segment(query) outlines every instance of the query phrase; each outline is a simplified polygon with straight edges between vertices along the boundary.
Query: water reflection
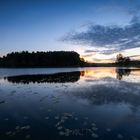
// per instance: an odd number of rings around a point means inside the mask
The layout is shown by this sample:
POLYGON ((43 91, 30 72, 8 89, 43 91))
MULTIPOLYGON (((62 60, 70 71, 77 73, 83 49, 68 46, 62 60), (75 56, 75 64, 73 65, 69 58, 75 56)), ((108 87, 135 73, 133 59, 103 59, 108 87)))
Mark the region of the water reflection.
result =
POLYGON ((46 75, 48 74, 44 75, 46 74, 34 75, 27 75, 15 76, 5 77, 4 79, 8 80, 8 82, 17 83, 29 84, 30 83, 62 83, 71 82, 75 82, 79 80, 80 76, 80 72, 67 72, 63 73, 51 74, 46 75))
POLYGON ((123 80, 123 77, 126 76, 130 76, 132 72, 132 74, 136 77, 136 76, 140 76, 140 69, 136 69, 120 68, 102 68, 98 69, 86 69, 81 71, 71 72, 67 72, 52 74, 44 74, 28 75, 24 75, 14 76, 4 77, 5 80, 8 80, 8 82, 17 83, 27 84, 32 83, 61 83, 76 82, 80 79, 85 79, 87 81, 93 81, 99 79, 105 78, 106 77, 110 77, 115 79, 115 78, 119 80, 123 80))
POLYGON ((93 82, 91 81, 102 79, 109 77, 115 79, 122 80, 131 81, 131 83, 133 79, 134 82, 140 81, 139 78, 140 80, 140 69, 136 68, 99 68, 95 69, 86 69, 83 71, 81 71, 80 78, 86 79, 86 81, 93 82), (130 77, 130 79, 125 79, 129 77, 130 77))
POLYGON ((15 76, 8 76, 0 79, 0 139, 5 140, 12 139, 16 140, 31 139, 35 140, 54 139, 72 139, 74 140, 79 139, 84 140, 82 139, 117 140, 119 139, 132 140, 140 139, 139 129, 140 131, 140 83, 138 82, 140 78, 140 70, 132 68, 128 69, 124 68, 85 68, 78 71, 53 74, 40 74, 36 75, 27 73, 23 75, 15 76))
POLYGON ((117 76, 115 77, 120 80, 124 77, 122 76, 129 76, 131 72, 131 69, 118 69, 120 68, 116 69, 117 76))
POLYGON ((139 84, 135 84, 124 82, 116 82, 115 80, 108 78, 107 78, 105 84, 95 84, 99 82, 100 81, 96 81, 93 84, 82 88, 82 87, 77 89, 77 90, 70 92, 66 93, 71 97, 76 97, 76 99, 80 99, 80 100, 88 102, 88 104, 97 105, 97 106, 101 105, 110 104, 128 104, 131 106, 136 106, 134 107, 140 106, 140 86, 139 84))

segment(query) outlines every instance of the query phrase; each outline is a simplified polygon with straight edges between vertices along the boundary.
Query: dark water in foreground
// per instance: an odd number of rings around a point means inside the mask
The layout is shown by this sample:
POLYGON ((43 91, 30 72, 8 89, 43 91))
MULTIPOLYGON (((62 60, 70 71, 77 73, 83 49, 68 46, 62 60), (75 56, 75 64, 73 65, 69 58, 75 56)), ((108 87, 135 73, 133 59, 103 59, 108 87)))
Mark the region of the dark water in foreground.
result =
POLYGON ((71 69, 6 69, 0 69, 0 140, 21 140, 25 139, 38 140, 64 140, 62 139, 75 140, 79 139, 86 140, 96 139, 101 140, 117 140, 121 139, 128 140, 140 140, 140 70, 134 68, 130 69, 122 68, 85 68, 79 69, 75 68, 71 69))

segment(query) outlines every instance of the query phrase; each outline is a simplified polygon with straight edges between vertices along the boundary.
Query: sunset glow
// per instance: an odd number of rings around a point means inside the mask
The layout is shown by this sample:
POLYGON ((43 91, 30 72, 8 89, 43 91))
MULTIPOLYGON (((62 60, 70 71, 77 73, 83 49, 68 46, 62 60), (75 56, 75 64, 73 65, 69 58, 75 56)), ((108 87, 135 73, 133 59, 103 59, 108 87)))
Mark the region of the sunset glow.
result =
POLYGON ((140 14, 139 10, 140 1, 136 0, 135 2, 128 0, 124 1, 120 0, 115 1, 113 0, 109 0, 105 2, 104 0, 99 1, 95 0, 69 0, 71 1, 60 0, 59 2, 55 0, 40 0, 42 1, 22 0, 19 1, 15 0, 0 1, 0 18, 3 22, 0 22, 0 42, 1 50, 0 55, 2 56, 13 51, 21 51, 25 50, 30 51, 58 51, 62 50, 69 51, 75 51, 79 53, 85 60, 89 62, 106 63, 110 63, 114 62, 117 54, 121 52, 124 56, 128 56, 131 58, 140 60, 139 51, 140 53, 140 14))

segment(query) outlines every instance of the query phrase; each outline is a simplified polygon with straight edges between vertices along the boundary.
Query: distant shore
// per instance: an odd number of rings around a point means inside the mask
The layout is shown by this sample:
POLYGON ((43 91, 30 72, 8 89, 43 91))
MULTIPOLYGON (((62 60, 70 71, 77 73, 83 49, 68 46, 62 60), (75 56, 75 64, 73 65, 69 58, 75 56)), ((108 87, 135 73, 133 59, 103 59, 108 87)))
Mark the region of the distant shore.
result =
POLYGON ((135 61, 130 60, 126 62, 127 61, 123 61, 126 60, 124 56, 124 58, 120 58, 121 61, 116 63, 91 63, 87 62, 82 58, 80 58, 80 56, 77 52, 71 51, 58 51, 40 52, 33 52, 23 51, 21 52, 13 52, 6 55, 7 56, 0 57, 0 68, 64 68, 83 67, 140 67, 140 61, 136 60, 135 61))

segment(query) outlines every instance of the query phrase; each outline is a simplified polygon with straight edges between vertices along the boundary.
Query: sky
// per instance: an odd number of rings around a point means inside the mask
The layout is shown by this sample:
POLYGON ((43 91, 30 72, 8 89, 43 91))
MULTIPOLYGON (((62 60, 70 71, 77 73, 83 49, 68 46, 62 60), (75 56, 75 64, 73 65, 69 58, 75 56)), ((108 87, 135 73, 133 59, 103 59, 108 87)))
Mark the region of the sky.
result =
POLYGON ((124 56, 128 56, 132 59, 140 59, 140 0, 73 0, 0 0, 0 56, 2 56, 13 51, 21 51, 25 50, 30 51, 58 51, 62 50, 69 51, 75 51, 79 53, 86 61, 95 62, 110 62, 114 61, 117 54, 121 52, 124 56))

